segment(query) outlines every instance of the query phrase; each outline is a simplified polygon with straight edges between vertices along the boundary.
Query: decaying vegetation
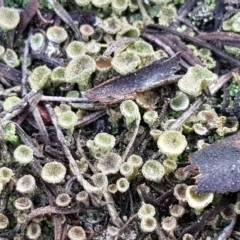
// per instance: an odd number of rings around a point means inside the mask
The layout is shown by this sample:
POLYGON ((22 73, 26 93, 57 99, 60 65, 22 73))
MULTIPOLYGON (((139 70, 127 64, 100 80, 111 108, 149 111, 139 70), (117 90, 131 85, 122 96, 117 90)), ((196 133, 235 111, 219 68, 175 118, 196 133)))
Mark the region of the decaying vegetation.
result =
POLYGON ((240 239, 240 226, 237 220, 240 210, 240 195, 239 164, 240 152, 239 128, 240 106, 239 48, 240 36, 239 13, 240 1, 190 0, 78 0, 56 1, 32 0, 26 1, 0 0, 0 239, 52 239, 56 240, 107 239, 185 239, 240 239))

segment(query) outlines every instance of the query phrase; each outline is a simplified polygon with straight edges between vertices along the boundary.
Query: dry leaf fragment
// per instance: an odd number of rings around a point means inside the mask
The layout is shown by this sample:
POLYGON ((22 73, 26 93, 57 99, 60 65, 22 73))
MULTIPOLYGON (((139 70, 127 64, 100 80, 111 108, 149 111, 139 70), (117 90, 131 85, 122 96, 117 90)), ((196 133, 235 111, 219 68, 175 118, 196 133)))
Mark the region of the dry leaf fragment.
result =
POLYGON ((230 136, 216 142, 209 146, 198 151, 194 153, 190 154, 189 159, 192 164, 184 169, 189 170, 195 168, 199 168, 200 174, 196 177, 197 183, 197 189, 199 193, 208 192, 216 192, 221 193, 232 192, 236 192, 240 190, 240 180, 239 176, 240 172, 240 130, 238 132, 230 136))
POLYGON ((138 70, 134 72, 111 79, 87 91, 85 95, 89 100, 94 102, 98 101, 104 104, 111 104, 119 102, 128 99, 132 99, 136 98, 137 92, 143 92, 165 84, 168 84, 172 82, 176 82, 176 79, 180 77, 172 75, 179 70, 179 64, 181 56, 181 53, 178 53, 171 58, 166 60, 158 60, 149 65, 138 70))
POLYGON ((37 0, 30 0, 28 4, 23 11, 20 16, 20 22, 17 28, 16 35, 16 39, 18 39, 22 34, 36 13, 38 9, 39 1, 37 0))

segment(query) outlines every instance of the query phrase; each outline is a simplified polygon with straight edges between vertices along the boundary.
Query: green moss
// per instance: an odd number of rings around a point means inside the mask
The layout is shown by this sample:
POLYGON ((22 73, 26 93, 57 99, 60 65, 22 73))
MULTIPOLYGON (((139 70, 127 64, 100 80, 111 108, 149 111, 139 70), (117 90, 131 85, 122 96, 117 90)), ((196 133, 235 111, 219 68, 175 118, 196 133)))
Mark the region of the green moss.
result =
POLYGON ((239 84, 233 83, 231 83, 228 87, 229 93, 231 97, 234 97, 239 91, 239 84))
POLYGON ((222 139, 222 136, 220 136, 216 133, 212 133, 214 134, 209 134, 207 142, 210 144, 211 144, 217 141, 222 139))
POLYGON ((29 2, 29 0, 5 0, 4 3, 5 7, 17 7, 22 8, 26 7, 26 6, 29 2))
POLYGON ((223 196, 221 194, 215 193, 214 196, 212 204, 215 205, 219 203, 222 199, 223 196))

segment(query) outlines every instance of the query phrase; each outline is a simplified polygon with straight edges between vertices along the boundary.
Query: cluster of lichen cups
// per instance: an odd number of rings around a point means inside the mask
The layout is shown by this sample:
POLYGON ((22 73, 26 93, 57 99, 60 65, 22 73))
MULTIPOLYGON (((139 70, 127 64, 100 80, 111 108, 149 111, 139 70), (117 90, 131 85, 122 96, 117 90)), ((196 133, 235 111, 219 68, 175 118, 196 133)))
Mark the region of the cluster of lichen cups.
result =
MULTIPOLYGON (((95 136, 93 140, 88 140, 87 145, 89 152, 95 160, 94 166, 99 173, 93 174, 91 178, 93 184, 98 190, 98 196, 102 197, 105 191, 114 194, 118 191, 122 193, 126 192, 129 188, 132 181, 141 173, 147 180, 159 183, 162 181, 163 176, 175 171, 177 167, 176 161, 178 156, 182 154, 187 145, 186 137, 180 132, 168 130, 160 132, 156 140, 160 151, 168 157, 161 164, 160 161, 148 159, 143 165, 143 160, 140 156, 132 155, 124 162, 121 156, 115 152, 115 137, 107 133, 100 133, 95 136), (107 177, 120 172, 122 176, 114 182, 109 184, 107 177)), ((42 170, 41 176, 44 181, 53 184, 59 184, 64 181, 66 174, 66 168, 62 163, 56 162, 51 162, 45 164, 42 170)), ((120 109, 125 121, 126 128, 130 131, 135 127, 135 125, 140 123, 139 119, 141 115, 137 104, 132 105, 133 100, 126 100, 121 104, 120 109)), ((212 194, 197 194, 194 190, 193 185, 186 188, 186 193, 185 200, 179 200, 180 207, 181 211, 181 202, 187 201, 190 206, 198 211, 208 205, 212 200, 212 194), (204 203, 194 203, 200 199, 204 203)), ((64 116, 64 113, 73 113, 70 106, 63 104, 55 108, 55 112, 58 119, 59 126, 63 128, 68 129, 72 132, 77 118, 74 114, 74 125, 67 122, 73 117, 67 117, 61 124, 61 116, 64 116), (70 128, 65 127, 71 125, 70 128)), ((151 232, 155 230, 156 226, 156 219, 152 216, 148 216, 141 219, 141 228, 143 232, 151 232)), ((173 236, 173 231, 177 224, 177 217, 173 215, 162 220, 163 229, 173 236), (175 227, 169 227, 170 221, 175 227)), ((90 201, 88 191, 82 191, 76 196, 76 200, 89 207, 90 201)), ((34 194, 35 182, 32 176, 25 176, 19 179, 17 186, 18 191, 20 185, 22 181, 33 182, 33 187, 29 187, 30 190, 26 190, 29 195, 34 194)), ((21 150, 22 145, 16 149, 15 158, 19 162, 24 159, 23 165, 33 161, 33 156, 31 150, 29 157, 18 157, 17 150, 21 150)), ((150 112, 149 116, 154 118, 151 122, 147 117, 142 118, 151 128, 156 120, 155 111, 147 111, 142 115, 146 116, 146 112, 150 112)), ((86 162, 80 159, 78 166, 81 173, 87 172, 86 162)), ((69 196, 61 195, 56 200, 60 201, 57 205, 64 207, 66 203, 59 200, 64 199, 70 201, 69 196)), ((30 150, 26 145, 22 154, 30 150)), ((203 118, 205 111, 199 113, 199 117, 203 118)), ((172 206, 173 209, 178 206, 172 206)), ((207 124, 211 124, 209 120, 207 124)), ((177 199, 179 197, 175 195, 177 199)))
MULTIPOLYGON (((213 109, 203 109, 197 115, 194 121, 190 119, 182 128, 183 132, 179 131, 153 129, 159 114, 150 107, 146 112, 147 108, 141 107, 144 109, 143 120, 149 127, 160 152, 167 157, 161 162, 153 159, 143 160, 140 156, 133 154, 124 161, 114 148, 115 144, 115 137, 107 133, 98 133, 93 140, 88 140, 87 145, 90 155, 95 159, 94 168, 98 171, 90 177, 93 187, 97 187, 99 199, 106 192, 113 194, 127 192, 132 182, 139 174, 149 181, 160 183, 164 177, 174 172, 176 176, 177 160, 187 146, 186 138, 183 134, 188 133, 190 126, 197 134, 202 135, 206 134, 206 130, 216 128, 218 117, 213 109), (111 176, 118 173, 122 174, 113 182, 109 182, 111 176)), ((34 68, 28 79, 31 89, 36 90, 45 89, 52 85, 56 87, 62 84, 77 84, 81 92, 90 88, 90 78, 94 72, 103 73, 109 76, 112 69, 119 74, 123 75, 147 65, 162 56, 159 52, 154 51, 151 45, 142 40, 138 40, 140 29, 138 23, 129 24, 126 20, 113 17, 102 21, 100 26, 109 37, 117 40, 128 37, 137 39, 134 43, 126 44, 115 53, 113 58, 102 55, 105 45, 93 40, 89 42, 81 41, 71 41, 66 49, 66 55, 70 60, 66 67, 57 67, 53 70, 44 65, 34 68)), ((170 206, 169 212, 171 216, 163 218, 161 224, 163 229, 172 237, 177 224, 177 220, 182 217, 185 211, 184 203, 188 203, 191 208, 195 209, 197 213, 209 205, 213 199, 213 194, 198 194, 194 186, 188 186, 184 184, 177 184, 174 188, 174 195, 180 203, 170 206)), ((187 73, 179 82, 178 86, 181 91, 169 102, 173 111, 182 111, 188 108, 192 97, 198 97, 204 88, 209 86, 216 79, 216 75, 198 65, 189 69, 187 73), (189 87, 193 78, 198 81, 195 89, 189 87)), ((59 53, 62 44, 68 37, 65 29, 61 27, 52 27, 47 30, 46 37, 40 33, 35 33, 30 39, 31 50, 35 52, 42 51, 46 46, 45 53, 51 56, 59 53), (57 35, 57 39, 51 36, 51 32, 57 35)), ((32 206, 30 198, 35 194, 36 184, 34 177, 28 174, 18 179, 16 183, 16 191, 29 197, 18 198, 13 204, 20 212, 17 217, 19 223, 24 222, 32 206)), ((60 184, 65 181, 67 173, 67 167, 59 162, 55 161, 44 164, 40 177, 49 184, 60 184)), ((137 104, 143 107, 140 97, 136 101, 136 105, 131 105, 133 101, 129 100, 123 102, 120 107, 120 111, 124 118, 125 127, 130 131, 140 123, 141 115, 137 104)), ((54 108, 60 127, 68 130, 72 133, 79 117, 69 105, 63 104, 54 108)), ((141 221, 140 226, 142 231, 146 233, 153 232, 157 226, 155 215, 155 209, 152 205, 143 203, 137 214, 141 221)), ((14 159, 22 166, 34 161, 33 152, 28 146, 19 145, 14 152, 14 159)), ((13 68, 19 65, 16 54, 10 49, 4 50, 0 45, 0 57, 8 65, 13 68), (16 64, 12 65, 6 61, 11 53, 16 64)), ((90 194, 91 190, 87 188, 76 195, 76 201, 88 207, 94 202, 90 194)), ((11 169, 3 167, 0 170, 0 191, 15 175, 11 169)), ((78 225, 69 229, 68 234, 69 239, 86 239, 86 234, 83 228, 78 225)), ((29 239, 37 239, 41 234, 41 228, 39 223, 30 223, 26 233, 29 239)), ((84 7, 90 4, 103 9, 110 5, 110 1, 76 0, 77 4, 84 7)), ((72 200, 68 194, 62 193, 57 196, 56 205, 62 208, 69 206, 72 200)), ((167 15, 164 11, 171 11, 170 17, 160 21, 166 25, 176 16, 176 10, 172 4, 168 9, 161 8, 159 18, 167 15)), ((133 9, 132 0, 128 0, 118 10, 116 1, 112 1, 112 7, 117 14, 124 12, 128 7, 133 9)), ((3 103, 4 110, 8 110, 21 99, 14 97, 9 97, 3 103)), ((83 158, 77 162, 80 173, 85 173, 89 170, 87 162, 83 158)), ((1 221, 0 229, 4 229, 10 224, 6 215, 0 214, 1 221)), ((10 133, 4 135, 6 141, 17 142, 15 130, 10 133)), ((88 33, 82 28, 83 39, 89 40, 88 33)), ((234 205, 235 213, 240 214, 239 202, 234 205)), ((75 173, 73 167, 69 166, 71 173, 75 173)), ((156 1, 158 5, 164 4, 156 1)))
MULTIPOLYGON (((6 39, 7 37, 7 33, 12 30, 16 28, 20 21, 20 16, 18 12, 16 10, 4 7, 0 7, 0 30, 2 30, 5 34, 6 39)), ((13 49, 7 48, 6 50, 1 44, 0 46, 0 61, 2 61, 10 67, 14 68, 18 66, 19 66, 20 63, 18 57, 16 53, 13 49)))

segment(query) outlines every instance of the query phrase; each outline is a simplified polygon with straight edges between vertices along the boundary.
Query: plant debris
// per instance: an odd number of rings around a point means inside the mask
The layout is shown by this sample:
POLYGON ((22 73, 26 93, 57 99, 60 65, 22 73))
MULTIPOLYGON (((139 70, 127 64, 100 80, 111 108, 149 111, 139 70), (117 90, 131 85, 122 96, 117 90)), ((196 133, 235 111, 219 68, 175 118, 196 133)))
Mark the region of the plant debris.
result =
POLYGON ((240 210, 240 182, 239 178, 240 160, 240 134, 239 127, 240 107, 239 12, 239 1, 191 0, 63 0, 0 0, 0 239, 37 239, 41 240, 90 239, 94 240, 181 239, 238 239, 240 235, 240 225, 237 220, 240 210), (79 235, 72 239, 72 233, 79 235))
POLYGON ((232 192, 236 192, 240 190, 240 180, 238 177, 240 169, 240 162, 239 158, 240 154, 240 130, 238 132, 222 140, 220 140, 206 147, 199 151, 190 154, 189 159, 191 165, 186 167, 186 169, 198 168, 200 172, 198 176, 196 176, 197 188, 198 192, 214 192, 223 193, 232 192))
POLYGON ((175 82, 179 79, 179 76, 174 76, 174 73, 178 71, 179 69, 178 65, 180 61, 181 54, 179 53, 169 59, 165 60, 160 60, 156 61, 150 65, 140 69, 135 72, 108 80, 101 84, 87 91, 84 96, 88 98, 89 100, 94 102, 98 101, 104 104, 113 104, 128 99, 135 99, 138 92, 143 92, 157 87, 166 85, 175 82))

